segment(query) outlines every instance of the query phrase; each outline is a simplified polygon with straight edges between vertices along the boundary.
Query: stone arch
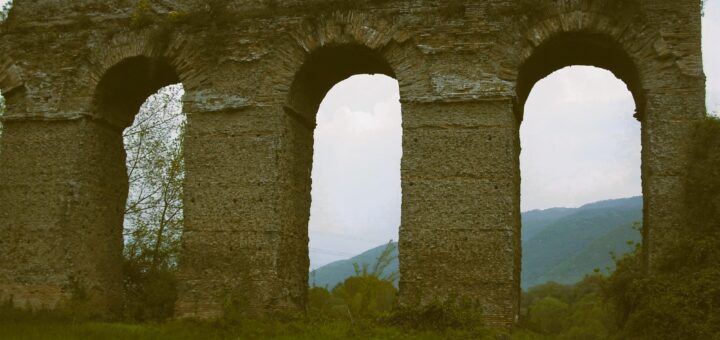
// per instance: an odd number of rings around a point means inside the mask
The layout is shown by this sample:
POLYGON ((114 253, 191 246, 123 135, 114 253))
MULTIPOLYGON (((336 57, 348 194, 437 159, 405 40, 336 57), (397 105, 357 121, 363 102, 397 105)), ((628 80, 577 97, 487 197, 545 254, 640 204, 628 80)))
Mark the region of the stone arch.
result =
MULTIPOLYGON (((636 112, 635 116, 641 123, 642 162, 641 166, 642 190, 644 198, 642 235, 643 239, 644 259, 651 267, 652 258, 663 241, 655 235, 668 232, 675 218, 682 216, 680 209, 674 204, 662 203, 677 200, 677 195, 666 193, 681 192, 678 165, 682 162, 665 157, 661 160, 654 156, 663 152, 678 153, 682 148, 682 143, 658 136, 673 135, 664 130, 673 126, 679 136, 687 132, 687 123, 679 121, 665 121, 652 102, 655 92, 653 87, 662 84, 675 77, 674 68, 683 73, 682 64, 675 61, 677 57, 666 54, 667 42, 650 28, 638 14, 639 8, 629 10, 625 16, 613 16, 605 14, 616 1, 595 2, 594 10, 574 8, 553 8, 555 12, 527 27, 524 33, 527 44, 522 48, 516 81, 516 102, 515 113, 519 125, 522 121, 525 103, 534 85, 540 80, 554 72, 568 66, 592 66, 608 70, 625 83, 634 99, 636 112)), ((669 101, 678 100, 677 93, 669 91, 669 101)), ((520 265, 518 261, 517 274, 519 278, 520 265)))
MULTIPOLYGON (((311 200, 311 173, 313 157, 314 133, 318 108, 328 91, 336 84, 354 75, 361 74, 383 74, 396 79, 395 69, 387 55, 397 46, 391 43, 392 29, 382 32, 374 31, 377 35, 390 38, 384 39, 362 33, 373 29, 352 22, 340 24, 330 19, 314 31, 317 35, 304 36, 306 40, 296 40, 303 51, 303 58, 294 62, 296 71, 290 78, 290 85, 285 93, 285 99, 283 107, 286 130, 286 146, 292 155, 287 165, 289 180, 292 184, 293 192, 290 204, 292 208, 286 223, 295 233, 301 236, 285 248, 293 250, 282 254, 280 268, 286 267, 293 269, 286 274, 289 281, 293 282, 293 295, 301 297, 296 301, 303 306, 306 302, 309 263, 308 240, 308 228, 311 200), (336 31, 328 27, 336 28, 341 31, 336 31)), ((347 19, 353 16, 338 16, 347 19)))
MULTIPOLYGON (((643 14, 649 5, 636 3, 622 16, 611 16, 619 1, 607 0, 596 2, 590 8, 582 9, 579 5, 557 6, 544 10, 545 18, 526 26, 523 35, 527 42, 521 49, 521 61, 517 78, 517 102, 516 113, 520 121, 525 100, 536 80, 561 67, 572 65, 587 65, 601 67, 612 72, 627 85, 635 100, 636 118, 641 121, 642 159, 642 189, 644 198, 643 219, 643 255, 650 271, 653 267, 653 258, 662 253, 663 245, 672 241, 673 230, 684 223, 680 196, 683 190, 686 159, 686 145, 692 130, 693 121, 703 115, 702 71, 699 67, 701 57, 697 52, 677 45, 668 36, 658 33, 651 19, 643 14)), ((691 22, 699 17, 685 18, 691 22)))
POLYGON ((202 87, 205 82, 203 75, 206 69, 196 66, 201 64, 196 57, 197 52, 186 48, 187 38, 165 28, 151 27, 140 31, 129 31, 117 33, 110 41, 94 42, 99 46, 90 50, 88 58, 89 64, 88 82, 94 87, 88 89, 94 93, 91 102, 87 103, 89 110, 95 115, 99 114, 98 109, 106 109, 97 106, 112 103, 102 102, 102 92, 114 82, 126 83, 145 84, 143 89, 133 89, 135 98, 124 98, 137 103, 138 108, 147 97, 161 87, 181 82, 188 92, 193 89, 202 87), (133 71, 130 73, 122 73, 125 71, 133 71))
POLYGON ((97 117, 117 128, 123 129, 131 125, 135 116, 146 99, 164 86, 179 83, 180 79, 172 66, 165 60, 158 58, 151 58, 143 56, 138 56, 125 59, 108 69, 97 85, 93 103, 94 111, 97 117))
POLYGON ((382 55, 363 45, 355 44, 348 44, 344 45, 331 45, 320 48, 309 56, 297 73, 289 91, 286 108, 293 111, 289 114, 298 114, 305 119, 311 119, 307 122, 314 122, 314 118, 310 118, 317 112, 321 102, 329 90, 336 84, 354 75, 361 74, 383 74, 395 78, 394 71, 382 55))
POLYGON ((322 87, 327 87, 320 97, 315 93, 316 106, 320 104, 325 93, 336 83, 357 73, 381 73, 397 79, 400 85, 401 98, 410 90, 410 86, 418 86, 419 70, 424 69, 424 59, 408 32, 403 29, 406 23, 401 20, 390 21, 385 18, 378 18, 365 12, 348 11, 327 14, 313 20, 306 20, 286 37, 286 43, 279 45, 283 50, 278 52, 282 57, 277 65, 281 69, 275 82, 280 93, 284 100, 284 105, 297 111, 316 111, 318 107, 303 107, 298 99, 310 93, 298 93, 309 80, 302 77, 309 73, 313 67, 323 67, 317 63, 322 60, 328 61, 336 57, 349 58, 344 62, 334 63, 335 71, 320 70, 327 76, 336 81, 329 84, 325 78, 322 87), (357 51, 360 55, 351 55, 357 51), (358 60, 366 57, 366 61, 358 60), (338 74, 331 75, 332 71, 338 74))
POLYGON ((123 137, 124 130, 131 126, 143 103, 153 94, 163 87, 181 82, 175 69, 166 58, 138 55, 124 58, 104 71, 95 85, 87 116, 79 121, 80 127, 79 144, 87 146, 75 155, 79 181, 78 186, 82 191, 74 209, 83 213, 71 217, 78 220, 74 227, 89 230, 85 238, 72 240, 74 246, 84 250, 82 263, 94 269, 76 275, 89 292, 89 303, 96 305, 99 310, 116 313, 122 309, 122 275, 123 229, 129 186, 129 181, 126 164, 126 152, 123 137))
MULTIPOLYGON (((681 200, 686 151, 693 121, 703 115, 704 97, 700 42, 700 1, 598 0, 477 1, 438 6, 412 1, 313 2, 306 4, 297 1, 233 2, 232 16, 221 18, 224 47, 214 51, 203 50, 213 20, 188 21, 177 25, 152 24, 144 29, 132 28, 133 2, 86 0, 67 5, 53 0, 16 0, 9 20, 0 26, 0 88, 10 103, 0 165, 0 298, 14 295, 30 301, 51 302, 67 297, 71 277, 85 280, 100 311, 117 302, 119 229, 106 228, 120 223, 118 212, 123 200, 121 144, 118 132, 127 122, 141 94, 126 95, 136 102, 125 107, 102 95, 108 81, 133 76, 116 70, 140 68, 173 69, 174 76, 152 76, 158 79, 180 79, 188 92, 184 103, 189 114, 188 187, 194 237, 184 242, 186 270, 183 275, 185 302, 177 309, 182 316, 214 317, 222 314, 226 291, 250 292, 250 306, 260 311, 297 310, 302 307, 307 279, 306 237, 314 107, 325 87, 303 88, 302 74, 321 55, 367 54, 375 68, 355 64, 359 71, 390 72, 398 80, 403 104, 403 208, 402 235, 404 301, 409 305, 459 293, 481 298, 489 322, 509 326, 517 314, 518 285, 512 273, 519 261, 519 174, 516 167, 518 110, 529 84, 548 71, 544 56, 557 57, 548 46, 574 47, 573 36, 594 41, 587 48, 620 50, 636 68, 636 74, 620 72, 624 66, 614 66, 643 104, 643 184, 646 194, 645 219, 650 225, 651 255, 663 253, 655 245, 671 238, 674 227, 683 223, 681 200), (521 65, 535 65, 530 71, 519 76, 521 65), (237 267, 251 268, 243 278, 237 267), (479 265, 472 260, 479 258, 491 259, 479 265), (48 28, 64 33, 48 36, 48 28)), ((178 0, 155 6, 153 17, 172 19, 173 14, 193 14, 196 1, 178 0)))
POLYGON ((644 94, 638 70, 633 61, 620 44, 615 41, 609 36, 595 33, 569 32, 555 35, 535 48, 529 58, 521 65, 517 81, 518 121, 522 121, 522 117, 526 101, 532 89, 537 82, 554 72, 568 66, 593 66, 608 70, 627 85, 634 98, 636 105, 636 112, 635 117, 641 120, 644 115, 645 107, 644 94))
POLYGON ((599 67, 607 70, 626 83, 636 102, 636 118, 641 120, 645 113, 645 96, 642 78, 643 70, 637 60, 647 60, 648 53, 642 51, 653 38, 648 34, 642 34, 645 27, 636 3, 624 3, 612 0, 594 2, 587 8, 582 7, 580 3, 564 5, 541 6, 538 10, 542 19, 527 25, 523 31, 526 41, 520 52, 521 57, 518 69, 516 93, 518 102, 518 121, 522 121, 522 113, 525 102, 530 92, 537 81, 564 67, 574 65, 599 67), (611 13, 622 8, 624 15, 614 17, 611 13), (636 57, 644 53, 645 57, 636 57))
MULTIPOLYGON (((247 301, 246 310, 261 313, 273 310, 303 310, 306 304, 309 266, 308 233, 311 175, 316 111, 327 91, 336 83, 357 73, 384 73, 394 76, 397 69, 410 72, 420 59, 408 60, 408 38, 399 33, 397 23, 374 19, 365 12, 323 14, 314 20, 305 20, 277 40, 277 45, 262 52, 275 57, 253 57, 242 65, 250 76, 239 84, 246 92, 243 97, 217 98, 201 93, 203 102, 211 98, 218 108, 206 106, 207 114, 194 114, 193 96, 185 101, 190 103, 187 145, 202 135, 202 145, 210 145, 214 139, 224 143, 236 143, 229 150, 242 150, 243 154, 228 155, 211 147, 205 152, 214 158, 217 153, 223 155, 213 171, 186 181, 187 212, 180 272, 180 297, 177 307, 178 317, 198 316, 205 317, 221 315, 223 300, 239 298, 247 301), (202 202, 193 203, 193 197, 205 197, 210 191, 197 185, 202 179, 209 188, 223 187, 218 190, 247 193, 246 197, 213 205, 212 210, 224 204, 232 211, 221 217, 207 217, 199 212, 202 202), (217 173, 227 168, 235 176, 241 173, 247 176, 241 180, 217 178, 217 173), (208 277, 206 273, 216 271, 218 277, 208 277), (224 235, 221 241, 217 235, 224 235)), ((188 158, 188 178, 192 176, 195 162, 188 158)), ((189 148, 188 156, 207 159, 194 152, 189 148)))

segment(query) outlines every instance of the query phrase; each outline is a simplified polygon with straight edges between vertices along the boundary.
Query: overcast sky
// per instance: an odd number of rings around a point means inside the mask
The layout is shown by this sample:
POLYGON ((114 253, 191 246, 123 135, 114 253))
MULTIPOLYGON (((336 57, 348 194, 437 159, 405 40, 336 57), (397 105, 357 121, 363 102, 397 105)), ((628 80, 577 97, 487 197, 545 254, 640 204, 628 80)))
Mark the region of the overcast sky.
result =
MULTIPOLYGON (((398 237, 401 204, 400 161, 402 154, 401 108, 397 81, 385 76, 359 75, 337 84, 327 95, 318 112, 313 170, 312 204, 310 226, 311 268, 349 257, 398 237)), ((573 207, 599 200, 640 195, 640 124, 633 118, 634 102, 624 83, 605 70, 588 67, 571 67, 556 72, 536 84, 528 100, 521 130, 522 211, 560 206, 573 207)), ((720 111, 720 40, 720 0, 707 0, 703 23, 703 50, 708 87, 707 105, 710 112, 720 111)), ((1 6, 8 0, 0 0, 1 6)))

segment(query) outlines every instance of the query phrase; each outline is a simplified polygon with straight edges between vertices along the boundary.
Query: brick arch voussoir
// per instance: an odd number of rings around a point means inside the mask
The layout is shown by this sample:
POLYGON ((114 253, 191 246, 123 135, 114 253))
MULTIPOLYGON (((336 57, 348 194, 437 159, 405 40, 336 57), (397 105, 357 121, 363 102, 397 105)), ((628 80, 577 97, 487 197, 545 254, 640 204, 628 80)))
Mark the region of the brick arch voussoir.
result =
POLYGON ((286 105, 298 72, 313 53, 327 46, 350 45, 366 47, 385 62, 399 84, 401 99, 425 95, 428 87, 426 79, 429 74, 425 62, 425 55, 421 52, 408 29, 408 25, 401 20, 390 21, 386 18, 378 18, 363 12, 348 11, 350 12, 337 12, 316 18, 306 20, 291 31, 275 46, 272 53, 278 57, 271 59, 274 80, 272 87, 276 91, 278 100, 286 105))
POLYGON ((95 88, 109 69, 126 59, 136 57, 146 57, 154 59, 164 59, 175 71, 181 83, 187 88, 191 89, 200 87, 205 81, 200 70, 194 66, 201 63, 195 62, 198 53, 189 49, 185 36, 175 35, 170 32, 163 33, 157 28, 151 28, 138 32, 127 32, 115 35, 112 40, 108 41, 101 47, 93 49, 89 57, 91 69, 89 83, 95 88))
POLYGON ((643 50, 649 39, 654 39, 648 33, 647 26, 629 21, 619 21, 605 14, 582 11, 573 11, 559 14, 537 22, 525 29, 523 33, 525 39, 520 55, 520 65, 527 61, 535 52, 537 48, 556 37, 566 34, 580 33, 590 35, 603 36, 618 44, 637 66, 647 57, 643 50))
POLYGON ((25 88, 26 84, 22 68, 13 60, 8 57, 0 57, 0 93, 6 100, 6 104, 14 103, 12 111, 5 112, 5 119, 11 119, 13 114, 20 115, 24 114, 26 110, 26 99, 25 97, 26 93, 25 88))
POLYGON ((642 119, 644 112, 646 85, 650 79, 656 75, 659 69, 671 67, 674 63, 668 59, 667 53, 657 48, 663 45, 662 36, 641 21, 637 21, 627 18, 616 18, 604 13, 579 10, 572 10, 551 16, 527 26, 523 32, 524 39, 520 50, 517 70, 520 77, 519 70, 533 57, 540 47, 559 36, 574 34, 581 34, 590 37, 601 37, 616 44, 632 64, 637 76, 637 83, 631 90, 636 98, 636 103, 638 107, 638 118, 642 119))
POLYGON ((276 70, 285 70, 279 73, 276 81, 279 85, 277 89, 288 93, 291 85, 294 81, 297 72, 312 53, 326 46, 339 45, 353 45, 364 46, 378 53, 391 67, 396 72, 407 68, 406 62, 399 58, 398 48, 409 39, 409 34, 403 30, 403 23, 398 21, 391 21, 386 18, 379 18, 371 16, 364 12, 350 11, 346 12, 337 12, 304 21, 294 30, 285 37, 285 43, 279 44, 275 54, 280 56, 276 70))

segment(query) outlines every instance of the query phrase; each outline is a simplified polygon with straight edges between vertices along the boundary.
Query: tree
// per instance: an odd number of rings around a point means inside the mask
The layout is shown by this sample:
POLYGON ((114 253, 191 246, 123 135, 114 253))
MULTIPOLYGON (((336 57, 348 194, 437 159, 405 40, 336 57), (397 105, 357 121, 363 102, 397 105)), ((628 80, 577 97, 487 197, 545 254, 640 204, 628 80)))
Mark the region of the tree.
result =
POLYGON ((9 13, 10 9, 12 5, 12 0, 11 0, 0 6, 0 23, 6 19, 9 13))
POLYGON ((347 306, 347 310, 353 318, 367 318, 376 317, 389 312, 394 308, 397 300, 397 291, 392 282, 396 280, 398 273, 394 272, 386 275, 385 271, 394 259, 393 254, 397 246, 390 240, 372 266, 372 270, 369 270, 369 265, 365 263, 361 265, 354 262, 355 276, 347 279, 333 289, 332 294, 343 302, 347 306))
POLYGON ((185 121, 181 108, 182 86, 174 85, 160 90, 157 94, 149 98, 138 114, 133 125, 124 132, 127 157, 126 161, 129 181, 129 191, 125 214, 125 271, 126 312, 128 317, 139 320, 163 319, 172 316, 176 294, 175 274, 180 237, 183 225, 183 196, 184 163, 182 146, 185 121))
POLYGON ((371 270, 369 270, 369 266, 366 262, 361 265, 357 263, 353 263, 354 270, 357 277, 367 276, 371 276, 384 281, 395 282, 398 278, 399 272, 394 272, 386 274, 384 273, 389 266, 397 257, 392 255, 398 246, 391 239, 377 258, 371 270))
POLYGON ((686 216, 685 222, 672 231, 663 231, 671 236, 652 260, 652 275, 648 275, 643 248, 638 248, 635 252, 617 260, 617 270, 609 277, 605 294, 614 305, 621 338, 644 339, 711 339, 720 334, 720 288, 717 283, 720 279, 720 220, 720 152, 720 119, 708 117, 697 122, 693 136, 689 141, 689 161, 686 165, 685 188, 683 204, 686 216))
POLYGON ((553 334, 557 335, 564 329, 566 320, 570 313, 570 308, 568 304, 556 298, 548 296, 537 301, 530 307, 528 320, 534 329, 544 334, 552 335, 553 334))

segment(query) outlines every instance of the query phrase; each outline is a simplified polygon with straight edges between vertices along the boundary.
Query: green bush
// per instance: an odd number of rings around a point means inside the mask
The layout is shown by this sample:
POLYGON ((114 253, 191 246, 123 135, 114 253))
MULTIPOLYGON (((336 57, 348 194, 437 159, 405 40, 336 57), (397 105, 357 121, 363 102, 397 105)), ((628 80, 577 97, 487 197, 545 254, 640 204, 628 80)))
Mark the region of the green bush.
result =
POLYGON ((535 338, 549 337, 563 339, 605 339, 617 332, 613 305, 604 297, 603 293, 607 284, 607 278, 598 273, 584 277, 582 281, 574 285, 563 285, 551 282, 533 288, 528 292, 523 294, 519 327, 523 330, 521 338, 527 338, 527 332, 535 333, 535 338))
POLYGON ((482 318, 483 314, 481 309, 478 304, 467 299, 449 298, 443 301, 439 300, 420 306, 400 306, 390 315, 386 318, 386 322, 392 325, 438 332, 445 332, 453 330, 461 331, 480 336, 486 334, 482 318))
POLYGON ((173 316, 175 303, 177 296, 177 289, 176 270, 173 268, 164 268, 150 269, 151 267, 142 265, 131 259, 126 259, 124 266, 125 277, 124 282, 125 303, 124 310, 124 315, 126 320, 143 322, 150 321, 160 321, 168 319, 173 316))
POLYGON ((533 329, 543 334, 554 335, 560 334, 564 330, 566 321, 570 314, 570 306, 556 298, 552 297, 545 297, 536 302, 530 307, 528 321, 532 329, 533 329))
POLYGON ((397 291, 392 282, 380 279, 378 277, 370 275, 350 277, 333 289, 332 295, 342 301, 353 318, 376 318, 385 315, 393 310, 397 301, 397 291))
POLYGON ((662 252, 654 261, 651 275, 646 275, 641 250, 618 261, 617 269, 608 280, 606 294, 615 305, 618 324, 621 328, 620 337, 640 339, 703 339, 716 337, 720 332, 720 312, 717 307, 720 303, 720 268, 718 264, 720 260, 720 119, 708 118, 697 124, 690 145, 690 160, 687 171, 685 199, 686 223, 681 229, 672 231, 672 242, 664 245, 662 252))

